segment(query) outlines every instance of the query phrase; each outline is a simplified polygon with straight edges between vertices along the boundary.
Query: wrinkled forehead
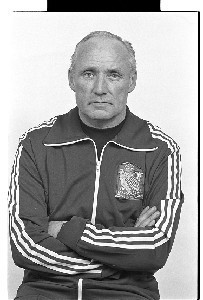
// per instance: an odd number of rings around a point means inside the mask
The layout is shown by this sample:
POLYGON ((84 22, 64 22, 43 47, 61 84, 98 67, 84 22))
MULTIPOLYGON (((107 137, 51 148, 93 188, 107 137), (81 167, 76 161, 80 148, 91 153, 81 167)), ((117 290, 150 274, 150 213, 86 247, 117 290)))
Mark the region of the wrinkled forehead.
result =
POLYGON ((103 37, 94 37, 80 44, 77 53, 76 64, 86 64, 92 62, 103 64, 109 63, 120 64, 129 64, 129 54, 127 49, 123 43, 115 39, 103 37))

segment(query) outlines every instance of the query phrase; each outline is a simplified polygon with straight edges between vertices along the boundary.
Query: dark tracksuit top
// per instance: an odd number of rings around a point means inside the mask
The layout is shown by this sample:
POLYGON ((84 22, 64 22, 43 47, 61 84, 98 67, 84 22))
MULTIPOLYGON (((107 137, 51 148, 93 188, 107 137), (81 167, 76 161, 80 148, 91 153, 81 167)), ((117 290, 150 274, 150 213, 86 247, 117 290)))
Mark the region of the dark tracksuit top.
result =
POLYGON ((126 121, 118 135, 104 146, 98 160, 95 142, 82 131, 78 115, 78 109, 74 108, 66 114, 54 118, 30 130, 20 138, 12 171, 9 193, 9 219, 12 254, 16 265, 25 269, 23 282, 18 290, 17 296, 21 299, 85 299, 89 300, 94 299, 159 299, 158 286, 153 274, 164 266, 171 250, 178 225, 183 197, 181 190, 181 167, 179 146, 157 127, 137 117, 128 110, 126 121), (161 213, 153 227, 133 227, 142 209, 147 206, 156 206, 161 213), (56 239, 48 234, 48 221, 67 221, 62 227, 56 239))

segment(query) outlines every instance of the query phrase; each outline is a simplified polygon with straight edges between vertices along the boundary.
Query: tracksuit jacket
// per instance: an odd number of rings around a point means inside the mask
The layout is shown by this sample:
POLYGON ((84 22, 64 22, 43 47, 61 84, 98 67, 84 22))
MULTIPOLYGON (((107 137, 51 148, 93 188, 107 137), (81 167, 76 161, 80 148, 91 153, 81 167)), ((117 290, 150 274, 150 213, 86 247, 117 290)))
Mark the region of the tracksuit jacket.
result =
POLYGON ((104 146, 99 160, 95 142, 82 132, 77 107, 66 114, 55 117, 30 130, 20 138, 12 171, 9 193, 9 218, 12 255, 16 265, 25 269, 23 282, 19 288, 16 299, 85 299, 89 300, 94 299, 159 299, 158 285, 153 274, 164 266, 171 250, 178 225, 183 197, 181 190, 181 168, 179 146, 157 127, 137 117, 129 111, 125 122, 119 134, 104 146), (156 206, 161 213, 154 226, 142 228, 133 226, 145 206, 156 206), (48 234, 48 221, 67 221, 62 227, 56 238, 48 234))

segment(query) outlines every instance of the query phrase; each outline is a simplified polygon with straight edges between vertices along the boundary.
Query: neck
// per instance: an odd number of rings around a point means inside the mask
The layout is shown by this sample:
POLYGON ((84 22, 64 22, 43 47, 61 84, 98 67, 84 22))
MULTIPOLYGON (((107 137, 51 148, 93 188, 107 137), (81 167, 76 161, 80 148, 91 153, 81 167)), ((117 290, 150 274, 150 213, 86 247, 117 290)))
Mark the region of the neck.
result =
POLYGON ((114 127, 118 125, 125 119, 126 115, 126 108, 122 113, 122 114, 116 116, 110 119, 92 119, 80 112, 80 109, 79 112, 79 116, 82 122, 86 125, 90 127, 92 127, 100 129, 105 129, 114 127))

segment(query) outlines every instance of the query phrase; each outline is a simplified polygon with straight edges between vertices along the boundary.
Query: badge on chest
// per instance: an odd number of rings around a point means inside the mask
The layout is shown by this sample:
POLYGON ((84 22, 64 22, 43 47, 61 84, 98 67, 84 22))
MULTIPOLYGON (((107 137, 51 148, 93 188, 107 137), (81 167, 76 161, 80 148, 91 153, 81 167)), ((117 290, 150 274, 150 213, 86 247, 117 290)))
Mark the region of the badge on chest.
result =
POLYGON ((116 193, 115 197, 120 199, 135 200, 139 200, 143 199, 144 187, 144 174, 141 168, 138 166, 132 163, 128 162, 123 162, 125 163, 120 164, 118 168, 117 174, 117 178, 116 193))

